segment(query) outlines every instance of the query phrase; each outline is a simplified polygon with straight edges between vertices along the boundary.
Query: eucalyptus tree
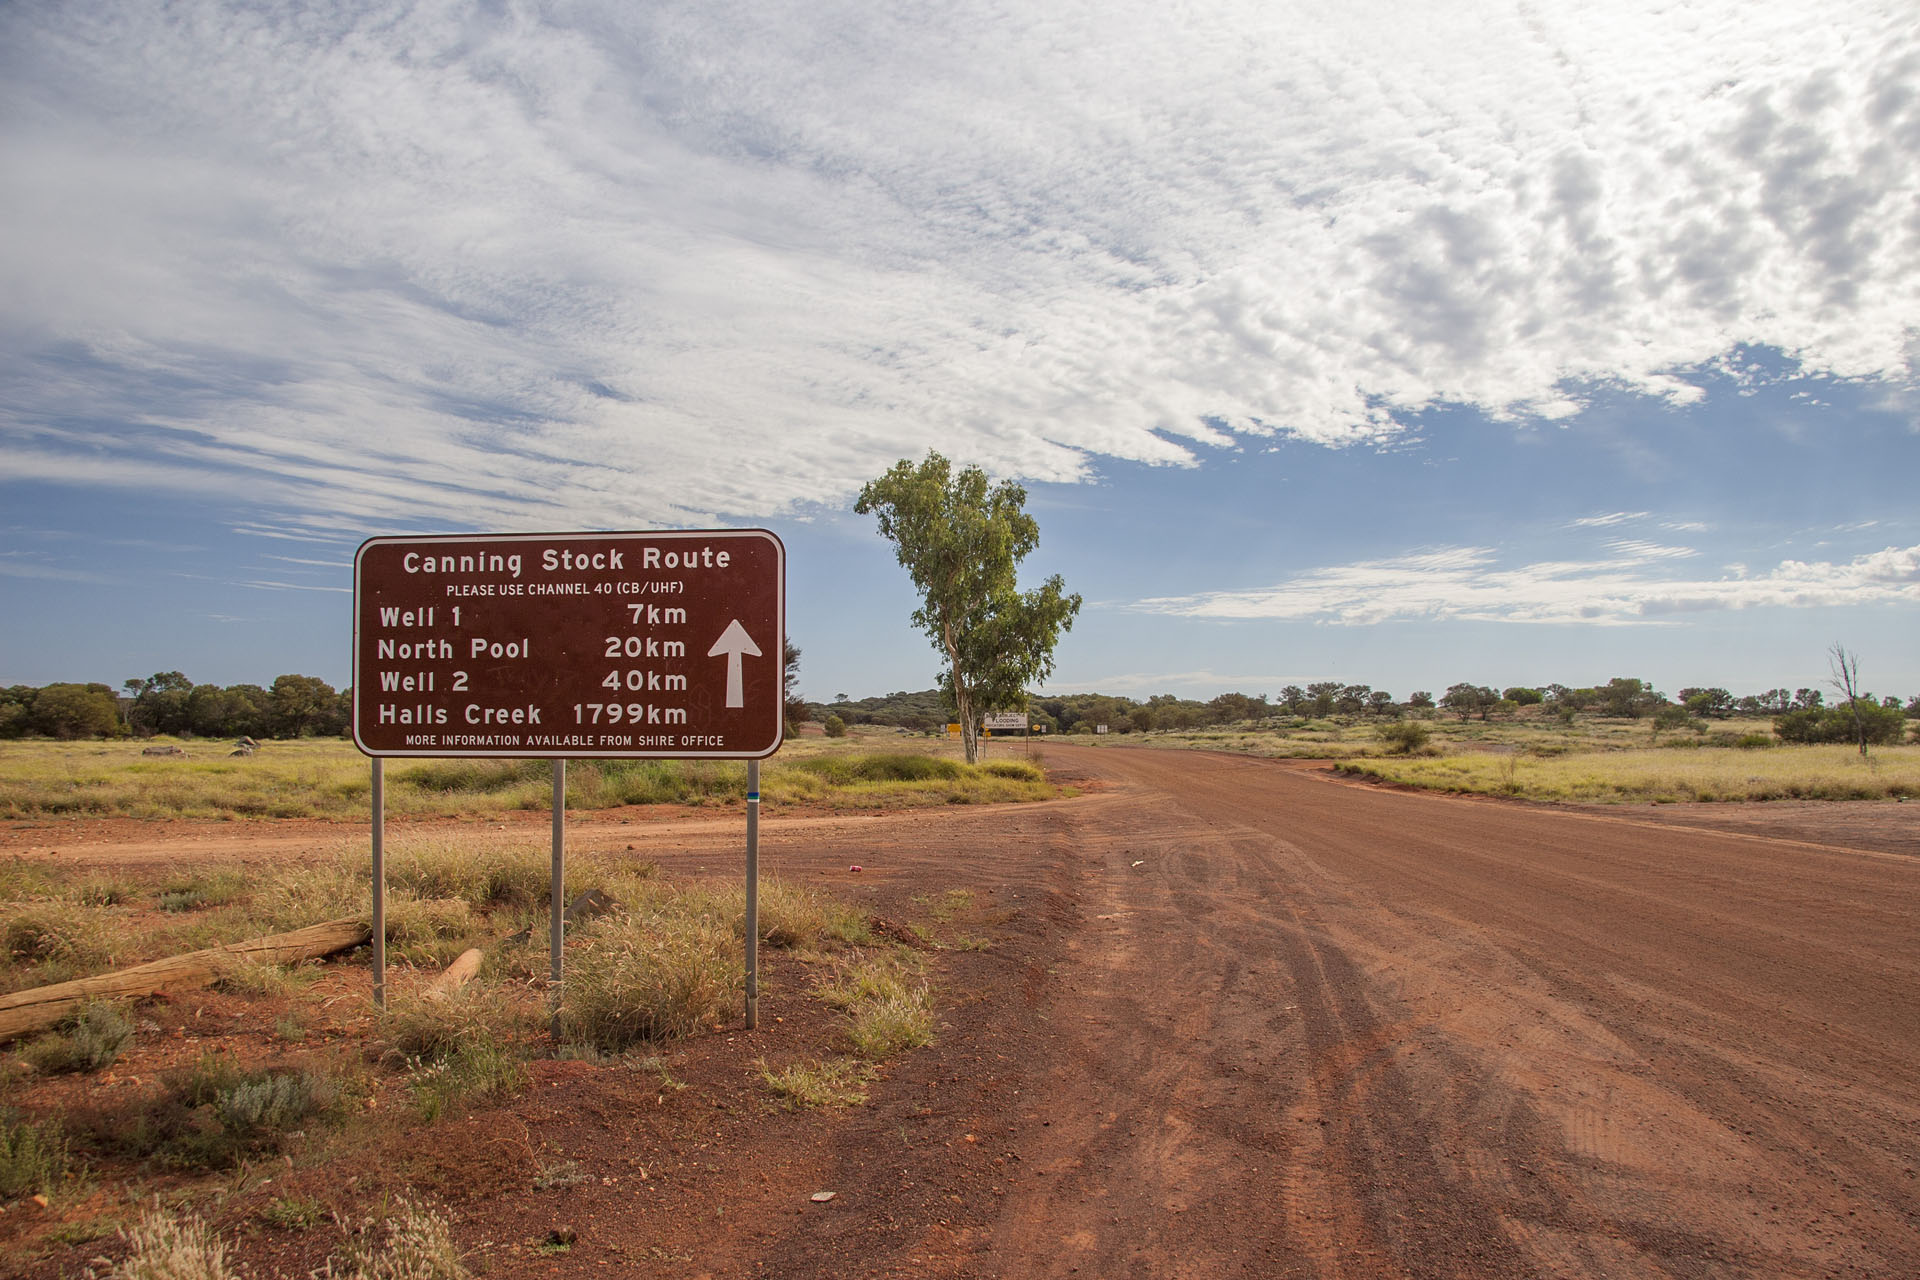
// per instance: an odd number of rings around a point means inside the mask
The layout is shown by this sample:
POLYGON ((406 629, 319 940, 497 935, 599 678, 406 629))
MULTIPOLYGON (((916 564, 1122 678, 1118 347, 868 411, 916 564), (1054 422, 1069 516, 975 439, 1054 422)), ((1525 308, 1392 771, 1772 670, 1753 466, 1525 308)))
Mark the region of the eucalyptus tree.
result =
POLYGON ((1038 523, 1024 511, 1025 488, 1009 480, 993 486, 980 468, 967 466, 956 474, 946 458, 931 450, 919 465, 904 459, 863 488, 854 510, 877 515, 880 532, 895 544, 898 561, 909 573, 924 602, 912 617, 947 661, 940 683, 958 715, 967 762, 978 761, 978 718, 983 712, 1026 710, 1027 688, 1052 672, 1054 646, 1076 617, 1082 597, 1067 593, 1058 574, 1026 593, 1018 590, 1016 567, 1038 544, 1038 523))

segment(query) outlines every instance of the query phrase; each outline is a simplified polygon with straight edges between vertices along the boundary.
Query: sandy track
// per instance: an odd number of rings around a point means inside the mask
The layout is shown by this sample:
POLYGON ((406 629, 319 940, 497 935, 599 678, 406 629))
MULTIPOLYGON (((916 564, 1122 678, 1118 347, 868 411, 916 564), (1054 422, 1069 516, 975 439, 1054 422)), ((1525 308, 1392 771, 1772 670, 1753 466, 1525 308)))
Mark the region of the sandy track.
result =
MULTIPOLYGON (((1737 814, 1738 830, 1702 830, 1638 810, 1604 813, 1461 800, 1345 784, 1298 765, 1228 756, 1051 745, 1048 766, 1088 781, 1093 794, 1069 802, 864 817, 769 817, 763 828, 764 868, 896 912, 953 886, 974 890, 995 946, 943 955, 949 1001, 938 1046, 900 1059, 863 1108, 807 1119, 689 1101, 678 1114, 699 1176, 636 1199, 616 1185, 582 1187, 564 1204, 618 1244, 608 1274, 676 1276, 1916 1277, 1920 1264, 1920 861, 1904 855, 1904 812, 1837 825, 1796 809, 1776 832, 1757 808, 1737 814), (830 1206, 808 1205, 807 1190, 836 1189, 830 1206)), ((587 1165, 612 1169, 636 1119, 616 1103, 628 1073, 564 1072, 511 1109, 587 1165)), ((722 872, 741 835, 737 816, 585 816, 571 827, 575 848, 633 845, 671 870, 722 872)), ((184 857, 236 840, 227 857, 326 851, 365 832, 319 824, 312 830, 176 830, 35 856, 184 857)), ((505 1182, 471 1185, 462 1231, 474 1237, 536 1232, 551 1207, 505 1182)), ((682 1054, 695 1079, 751 1076, 752 1057, 777 1039, 695 1041, 682 1054)), ((542 815, 482 826, 507 839, 544 840, 542 815)), ((548 1274, 545 1263, 498 1260, 494 1274, 548 1274)), ((35 830, 12 830, 13 851, 34 845, 35 830)))
MULTIPOLYGON (((1340 785, 1295 768, 1236 757, 1051 747, 1049 762, 1114 784, 1090 803, 999 819, 997 834, 963 821, 892 852, 903 863, 949 858, 1028 908, 1023 971, 978 994, 984 1010, 962 1029, 977 1062, 995 1065, 966 1095, 962 1121, 1021 1156, 998 1213, 945 1221, 957 1274, 1020 1276, 1912 1276, 1920 1273, 1920 862, 1792 841, 1340 785)), ((807 1221, 765 1260, 780 1274, 837 1275, 828 1259, 862 1258, 859 1274, 913 1273, 892 1232, 807 1221)), ((938 1168, 887 1155, 885 1109, 840 1136, 838 1177, 879 1201, 896 1179, 939 1178, 938 1168)))

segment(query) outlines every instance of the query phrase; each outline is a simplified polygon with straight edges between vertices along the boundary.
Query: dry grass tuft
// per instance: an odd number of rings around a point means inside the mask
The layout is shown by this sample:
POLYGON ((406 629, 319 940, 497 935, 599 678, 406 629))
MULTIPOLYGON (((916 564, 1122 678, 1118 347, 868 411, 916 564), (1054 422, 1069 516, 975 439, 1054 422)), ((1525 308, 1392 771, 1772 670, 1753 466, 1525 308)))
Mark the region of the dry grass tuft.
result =
POLYGON ((870 1065, 852 1059, 840 1058, 827 1061, 798 1062, 776 1071, 762 1060, 759 1064, 762 1078, 772 1092, 790 1108, 803 1106, 812 1107, 857 1106, 867 1101, 866 1086, 873 1078, 874 1070, 870 1065))
POLYGON ((134 1225, 120 1232, 129 1253, 107 1272, 107 1280, 236 1280, 240 1274, 227 1263, 226 1246, 202 1219, 192 1214, 177 1218, 156 1207, 143 1212, 134 1225))

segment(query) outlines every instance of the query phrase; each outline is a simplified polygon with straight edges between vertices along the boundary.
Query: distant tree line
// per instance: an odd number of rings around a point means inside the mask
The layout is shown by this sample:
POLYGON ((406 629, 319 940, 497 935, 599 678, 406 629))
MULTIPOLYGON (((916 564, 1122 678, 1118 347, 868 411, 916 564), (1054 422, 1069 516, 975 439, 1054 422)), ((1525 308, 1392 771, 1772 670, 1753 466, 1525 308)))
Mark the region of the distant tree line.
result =
POLYGON ((177 670, 125 681, 120 692, 103 683, 57 683, 39 687, 17 685, 0 689, 0 739, 35 735, 63 739, 166 735, 218 738, 285 738, 344 735, 351 722, 351 690, 337 692, 325 680, 298 674, 281 675, 269 686, 196 684, 177 670))
MULTIPOLYGON (((1470 682, 1455 683, 1439 695, 1420 689, 1402 699, 1364 684, 1330 681, 1285 686, 1276 696, 1224 693, 1204 702, 1160 694, 1143 700, 1097 693, 1030 697, 1027 708, 1031 721, 1057 733, 1091 732, 1104 723, 1110 733, 1169 731, 1287 719, 1375 717, 1385 720, 1446 715, 1485 721, 1512 716, 1528 706, 1569 721, 1578 714, 1656 721, 1663 728, 1738 718, 1773 718, 1777 735, 1789 742, 1842 742, 1856 740, 1856 715, 1870 742, 1899 742, 1908 718, 1920 718, 1920 695, 1907 700, 1867 695, 1831 707, 1817 688, 1777 689, 1738 697, 1722 687, 1687 687, 1670 698, 1641 678, 1616 677, 1601 685, 1575 687, 1559 684, 1499 689, 1470 682)), ((829 703, 805 702, 805 719, 933 731, 951 720, 954 709, 937 688, 855 700, 842 693, 829 703)))

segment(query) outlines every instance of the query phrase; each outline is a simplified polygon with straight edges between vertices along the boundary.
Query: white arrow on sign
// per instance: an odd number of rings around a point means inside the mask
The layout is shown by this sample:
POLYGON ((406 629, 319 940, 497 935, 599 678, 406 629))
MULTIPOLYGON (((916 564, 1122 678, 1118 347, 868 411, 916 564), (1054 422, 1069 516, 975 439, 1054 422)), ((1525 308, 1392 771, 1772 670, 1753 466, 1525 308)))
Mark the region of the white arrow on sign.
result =
POLYGON ((710 657, 724 655, 728 658, 726 691, 724 703, 725 708, 742 708, 744 704, 742 672, 742 655, 761 656, 762 652, 738 620, 734 618, 706 655, 710 657))

